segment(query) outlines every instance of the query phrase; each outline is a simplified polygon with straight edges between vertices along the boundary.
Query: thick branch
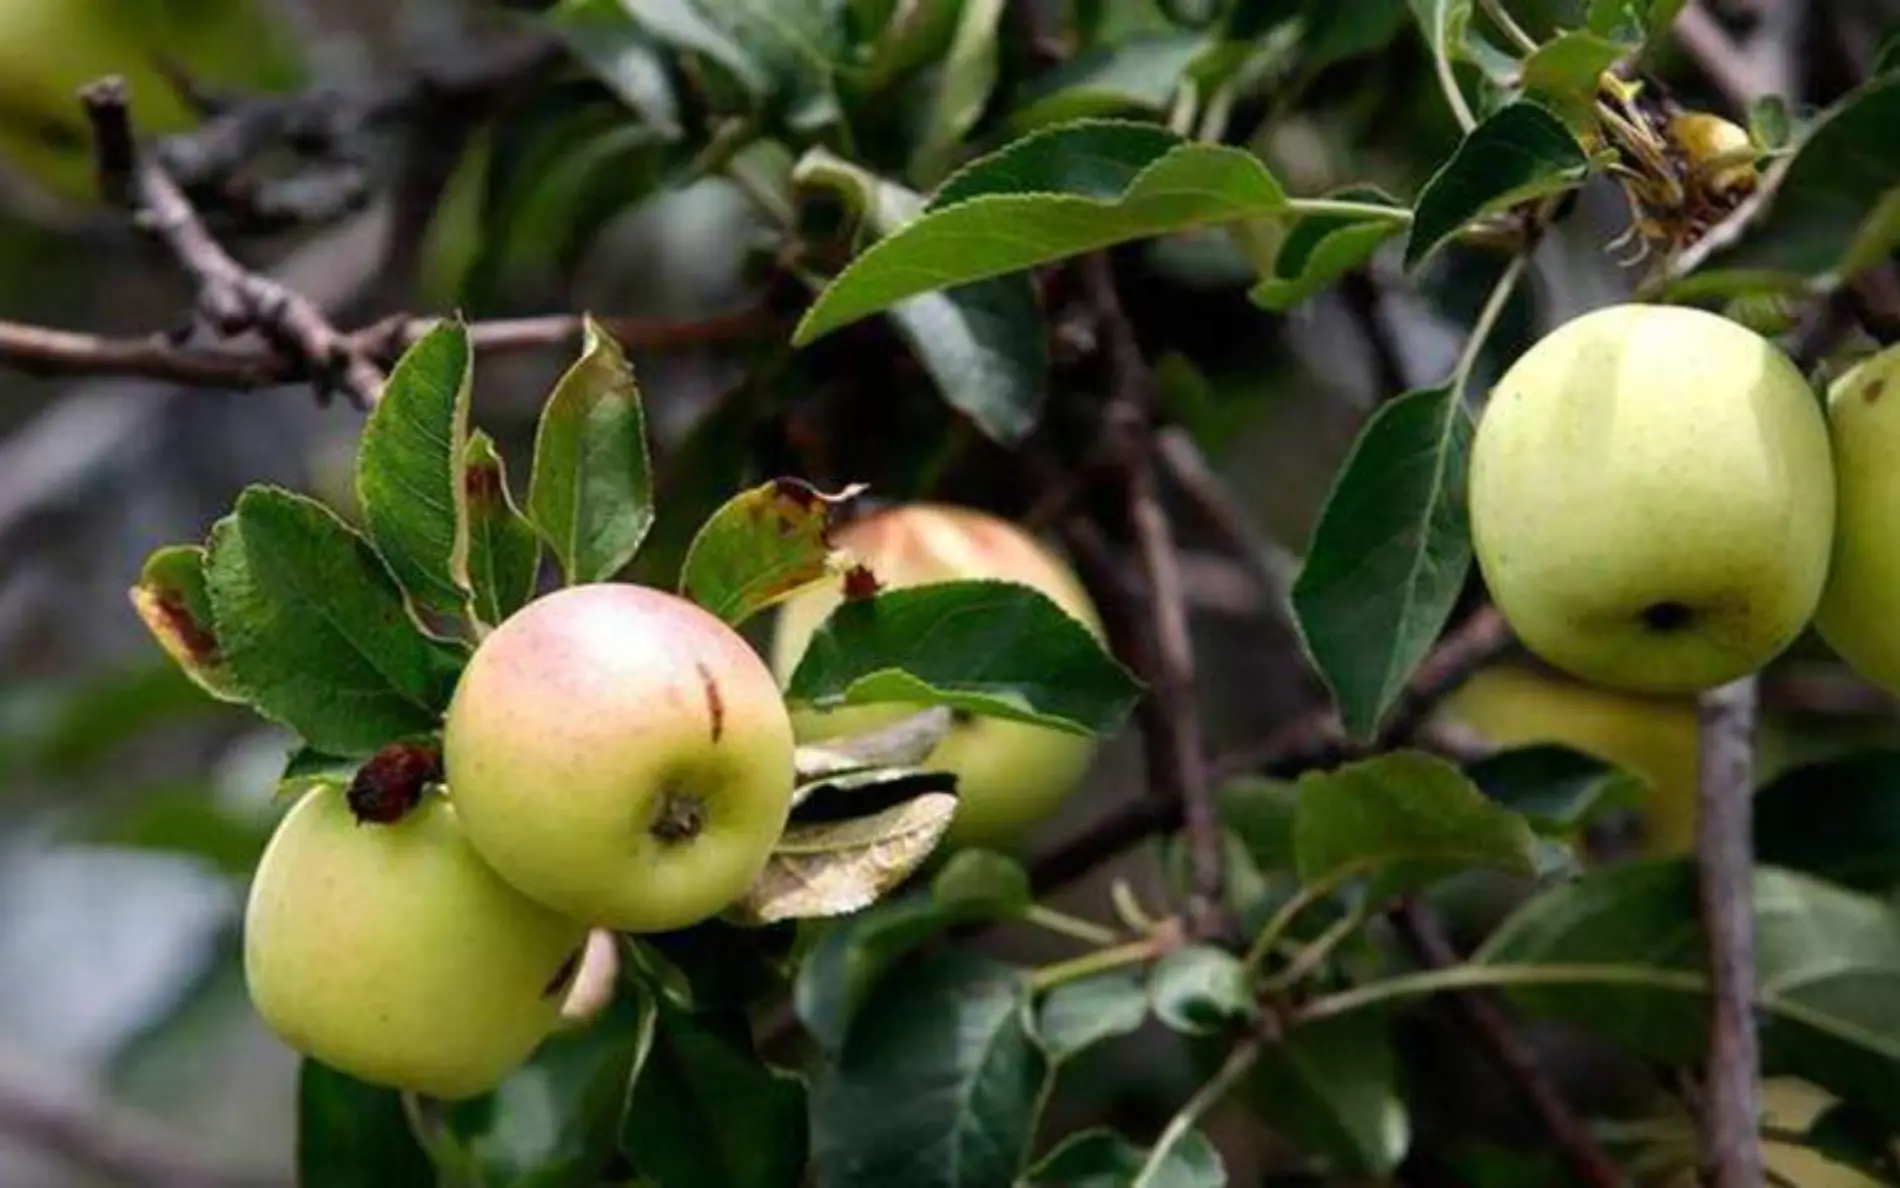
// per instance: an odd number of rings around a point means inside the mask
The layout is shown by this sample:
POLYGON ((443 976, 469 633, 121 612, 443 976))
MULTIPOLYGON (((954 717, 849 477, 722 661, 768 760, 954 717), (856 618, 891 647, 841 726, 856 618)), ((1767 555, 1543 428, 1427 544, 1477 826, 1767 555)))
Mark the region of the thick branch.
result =
MULTIPOLYGON (((251 350, 235 346, 181 344, 165 336, 113 337, 0 321, 0 365, 31 374, 145 378, 228 390, 250 390, 313 380, 309 363, 301 357, 277 352, 264 343, 251 350)), ((774 322, 763 309, 746 309, 695 321, 604 316, 594 319, 629 351, 656 351, 740 340, 764 333, 774 322)), ((472 323, 469 334, 478 352, 501 353, 572 347, 581 341, 583 321, 578 315, 555 315, 472 323)), ((343 335, 352 347, 374 363, 386 366, 437 322, 434 318, 405 317, 378 322, 343 335)))
POLYGON ((122 82, 110 79, 88 86, 81 98, 93 126, 102 190, 126 208, 165 245, 197 286, 197 309, 203 321, 222 335, 234 335, 255 329, 277 349, 301 361, 323 394, 338 388, 363 408, 373 405, 380 394, 384 374, 305 297, 275 281, 242 267, 212 236, 176 181, 135 142, 122 82))
POLYGON ((1168 800, 1180 803, 1188 840, 1190 873, 1189 922, 1198 936, 1220 935, 1230 931, 1225 909, 1225 845, 1209 781, 1197 699, 1193 651, 1173 530, 1160 500, 1157 465, 1152 434, 1156 398, 1152 376, 1117 293, 1109 259, 1098 254, 1083 261, 1081 276, 1098 327, 1108 375, 1107 433, 1125 485, 1129 520, 1141 562, 1153 649, 1146 677, 1152 687, 1140 710, 1151 786, 1168 800))
POLYGON ((1710 1188, 1760 1188, 1764 1166, 1756 1127, 1760 1111, 1759 1052, 1755 1016, 1755 941, 1752 888, 1752 778, 1753 738, 1757 709, 1755 680, 1749 677, 1708 692, 1701 698, 1701 771, 1696 838, 1699 901, 1714 999, 1701 1131, 1703 1169, 1710 1188))

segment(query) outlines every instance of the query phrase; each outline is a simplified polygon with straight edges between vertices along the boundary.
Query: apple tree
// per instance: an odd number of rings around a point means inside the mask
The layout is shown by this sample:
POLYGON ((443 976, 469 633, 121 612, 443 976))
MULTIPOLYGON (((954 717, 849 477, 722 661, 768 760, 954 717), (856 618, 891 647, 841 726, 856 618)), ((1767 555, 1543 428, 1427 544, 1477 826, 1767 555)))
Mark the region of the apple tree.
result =
MULTIPOLYGON (((210 507, 146 516, 104 614, 143 633, 90 687, 21 670, 22 714, 0 696, 0 772, 69 801, 85 843, 208 866, 234 901, 219 970, 295 1102, 268 1183, 565 1188, 1216 1188, 1220 1185, 1900 1185, 1900 395, 1900 51, 1900 9, 1879 0, 1744 4, 1665 0, 480 0, 414 4, 422 34, 366 71, 298 57, 299 37, 243 4, 89 25, 78 2, 34 16, 48 57, 0 70, 0 147, 16 180, 21 261, 92 234, 143 239, 158 335, 0 319, 0 365, 44 378, 45 418, 113 377, 239 418, 293 405, 342 450, 288 471, 237 432, 191 443, 235 478, 210 507), (165 792, 208 766, 202 744, 168 777, 127 742, 235 737, 262 751, 226 802, 165 792), (110 681, 144 663, 145 702, 110 681), (357 267, 350 299, 322 278, 357 267)), ((250 1184, 212 1145, 116 1135, 28 1087, 0 1090, 0 1136, 113 1183, 250 1184)), ((138 1044, 199 1053, 206 992, 153 1009, 138 1044)), ((39 449, 30 424, 0 439, 0 556, 15 557, 9 464, 39 449)))

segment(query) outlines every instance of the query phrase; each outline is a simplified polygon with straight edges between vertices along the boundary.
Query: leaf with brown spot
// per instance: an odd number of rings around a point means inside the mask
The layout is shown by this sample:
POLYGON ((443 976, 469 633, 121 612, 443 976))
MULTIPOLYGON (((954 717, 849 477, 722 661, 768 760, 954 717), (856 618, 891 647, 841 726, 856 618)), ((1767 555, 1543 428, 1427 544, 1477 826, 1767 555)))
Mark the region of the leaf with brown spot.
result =
POLYGON ((520 512, 509 490, 504 463, 491 437, 476 429, 468 440, 464 486, 469 527, 468 556, 472 611, 477 621, 495 627, 525 604, 534 593, 542 551, 541 541, 531 522, 520 512))
POLYGON ((160 548, 148 557, 137 584, 127 592, 136 611, 161 647, 193 682, 217 699, 239 704, 248 702, 229 669, 214 629, 203 569, 204 549, 197 546, 179 545, 160 548))
POLYGON ((778 478, 747 490, 729 500, 704 522, 689 548, 681 570, 680 593, 732 625, 738 625, 756 613, 816 583, 839 574, 842 560, 828 539, 834 512, 865 489, 860 483, 837 493, 824 493, 799 479, 778 478))
POLYGON ((740 923, 763 925, 785 920, 845 915, 869 906, 919 868, 940 842, 956 811, 957 798, 950 793, 930 792, 868 816, 788 827, 758 879, 730 913, 740 923))

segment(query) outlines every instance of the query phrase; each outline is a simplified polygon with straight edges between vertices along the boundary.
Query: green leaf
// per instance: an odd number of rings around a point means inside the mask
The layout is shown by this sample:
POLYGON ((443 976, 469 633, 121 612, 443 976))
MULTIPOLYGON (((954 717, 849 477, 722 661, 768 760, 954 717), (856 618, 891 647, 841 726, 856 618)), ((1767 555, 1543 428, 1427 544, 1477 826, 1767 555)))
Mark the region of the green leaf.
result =
POLYGON ((1773 152, 1778 152, 1788 147, 1794 136, 1794 118, 1785 97, 1777 95, 1763 95, 1750 104, 1748 115, 1748 125, 1751 138, 1760 148, 1773 152))
POLYGON ((337 756, 324 753, 305 746, 291 754, 279 779, 278 796, 297 795, 318 787, 347 788, 362 765, 362 757, 337 756))
POLYGON ((1768 200, 1766 213, 1751 226, 1743 244, 1721 255, 1695 279, 1700 284, 1719 283, 1713 274, 1778 273, 1824 283, 1851 274, 1889 254, 1900 241, 1900 157, 1889 151, 1891 130, 1900 118, 1900 74, 1877 77, 1841 100, 1809 127, 1768 200))
POLYGON ((607 580, 631 560, 653 522, 652 480, 640 395, 631 369, 619 345, 589 317, 580 356, 558 383, 543 410, 536 438, 528 504, 530 516, 554 552, 570 585, 607 580))
POLYGON ((1536 744, 1499 751, 1467 766, 1467 775, 1488 798, 1521 815, 1538 831, 1560 836, 1572 836, 1604 816, 1621 809, 1642 809, 1648 797, 1643 780, 1585 753, 1560 744, 1536 744))
POLYGON ((1232 781, 1221 786, 1217 793, 1221 820, 1240 841, 1261 872, 1290 871, 1295 868, 1294 827, 1299 799, 1298 786, 1290 782, 1253 777, 1232 781))
POLYGON ((1440 167, 1421 191, 1405 253, 1405 266, 1412 269, 1472 220, 1526 201, 1581 185, 1588 173, 1588 159, 1572 134, 1555 115, 1533 102, 1521 99, 1494 112, 1463 138, 1452 156, 1440 167))
POLYGON ((916 294, 1000 276, 1127 241, 1281 212, 1287 203, 1283 189, 1259 159, 1242 149, 1194 142, 1177 147, 1150 165, 1121 193, 1109 199, 1073 193, 989 194, 933 209, 865 251, 821 292, 796 329, 793 344, 802 345, 916 294))
POLYGON ((204 572, 205 549, 184 545, 159 548, 146 559, 138 582, 128 593, 136 612, 160 646, 194 684, 218 700, 242 704, 247 699, 236 682, 215 630, 204 572))
POLYGON ((1148 990, 1138 978, 1125 971, 1110 971, 1090 977, 1060 984, 1044 997, 1035 1029, 1051 1061, 1061 1062, 1092 1046, 1136 1031, 1146 1020, 1149 1009, 1148 990))
POLYGON ((867 816, 812 823, 794 823, 786 829, 756 880, 730 910, 742 922, 763 924, 793 919, 844 915, 868 907, 914 872, 932 853, 950 825, 958 806, 955 795, 931 791, 867 816))
POLYGON ((947 54, 939 65, 928 113, 910 156, 910 176, 926 183, 937 180, 946 170, 962 140, 976 124, 988 102, 996 81, 998 61, 998 28, 1007 0, 964 0, 947 54))
POLYGON ((935 211, 952 207, 979 196, 1004 194, 1062 193, 1111 201, 1121 196, 1147 168, 1189 141, 1159 124, 1118 120, 1086 120, 1038 131, 972 162, 945 181, 930 200, 928 209, 935 211))
POLYGON ((1266 1047, 1248 1082, 1248 1093, 1261 1116, 1272 1129, 1318 1158, 1327 1173, 1354 1179, 1385 1179, 1406 1156, 1411 1139, 1410 1118, 1400 1091, 1398 1069, 1383 1014, 1365 1014, 1298 1026, 1285 1035, 1282 1042, 1266 1047))
POLYGON ((835 1053, 842 1045, 853 1021, 882 979, 911 951, 960 923, 958 916, 927 894, 912 894, 889 900, 830 926, 801 965, 794 986, 794 1008, 801 1021, 822 1047, 835 1053))
POLYGON ((299 1188, 360 1188, 368 1184, 434 1184, 437 1170, 412 1131, 398 1091, 364 1083, 307 1057, 301 1061, 298 1082, 297 1172, 299 1188))
POLYGON ((1669 28, 1687 0, 1589 0, 1585 23, 1589 30, 1600 35, 1628 42, 1640 41, 1656 36, 1669 28))
POLYGON ((1563 120, 1572 132, 1579 134, 1594 126, 1594 105, 1601 74, 1631 49, 1630 45, 1591 32, 1578 30, 1561 33, 1543 44, 1523 62, 1523 89, 1563 120))
POLYGON ((563 45, 650 128, 668 138, 678 137, 681 133, 680 102, 659 45, 620 0, 564 0, 546 14, 547 27, 562 40, 563 45))
POLYGON ((989 580, 961 580, 892 589, 840 604, 814 634, 788 684, 788 700, 822 709, 877 701, 940 705, 1085 734, 1108 735, 1120 727, 1141 692, 1136 678, 1103 650, 1089 630, 1037 590, 1015 583, 989 580))
POLYGON ((1335 699, 1343 725, 1354 738, 1370 737, 1436 639, 1452 610, 1470 567, 1471 549, 1466 502, 1466 470, 1473 428, 1468 411, 1450 387, 1410 391, 1380 407, 1361 432, 1334 481, 1292 591, 1292 605, 1306 646, 1335 699))
MULTIPOLYGON (((1510 918, 1474 956, 1471 974, 1503 987, 1522 1010, 1572 1021, 1651 1059, 1674 1065, 1700 1060, 1706 1039, 1707 989, 1693 865, 1686 858, 1627 863, 1601 869, 1533 899, 1510 918)), ((1753 888, 1764 1067, 1808 1080, 1894 1124, 1900 1120, 1900 1104, 1890 1091, 1900 1076, 1900 917, 1891 906, 1793 872, 1758 866, 1753 888)))
POLYGON ((836 509, 857 495, 860 487, 829 495, 798 479, 778 478, 735 495, 704 523, 688 548, 680 578, 680 593, 734 626, 802 589, 838 573, 828 534, 836 509))
POLYGON ((421 605, 451 616, 465 612, 468 595, 468 522, 464 486, 473 355, 466 326, 454 318, 440 322, 405 352, 396 365, 362 433, 356 464, 356 490, 370 539, 402 587, 421 605))
POLYGON ((798 1188, 805 1170, 807 1145, 806 1094, 800 1079, 767 1067, 756 1054, 746 1017, 736 1012, 688 1013, 661 999, 648 1054, 635 1081, 622 1126, 622 1144, 637 1168, 665 1185, 718 1185, 722 1188, 798 1188))
POLYGON ((207 588, 218 639, 223 643, 227 663, 261 714, 294 729, 311 747, 337 754, 366 755, 392 739, 433 729, 447 700, 451 675, 444 651, 421 633, 406 611, 402 593, 370 545, 316 501, 274 488, 252 487, 241 495, 233 512, 214 527, 206 563, 207 588))
POLYGON ((475 619, 495 627, 528 602, 535 591, 542 546, 533 524, 519 512, 510 493, 504 462, 487 434, 477 430, 468 439, 464 485, 469 537, 468 566, 475 619))
POLYGON ((576 1030, 558 1031, 538 1048, 530 1061, 488 1095, 448 1106, 442 1120, 486 1188, 593 1188, 616 1149, 630 1081, 645 1058, 654 1032, 654 1006, 645 996, 623 991, 592 1021, 576 1030))
POLYGON ((1251 988, 1251 982, 1246 966, 1232 954, 1210 945, 1192 944, 1169 952, 1157 962, 1149 977, 1148 998, 1156 1019, 1178 1032, 1195 1035, 1206 1034, 1255 1018, 1259 1009, 1251 988))
MULTIPOLYGON (((1072 1134, 1029 1171, 1024 1188, 1129 1188, 1147 1163, 1149 1153, 1112 1130, 1099 1128, 1072 1134)), ((1221 1188, 1229 1182, 1218 1149, 1198 1130, 1189 1130, 1170 1149, 1159 1166, 1150 1172, 1142 1188, 1221 1188)))
POLYGON ((1005 854, 976 848, 963 848, 955 852, 931 880, 931 895, 934 902, 946 911, 960 915, 996 919, 1017 917, 1025 913, 1034 902, 1029 875, 1019 861, 1005 854))
MULTIPOLYGON (((1019 440, 1034 427, 1041 410, 1048 369, 1047 333, 1035 290, 1027 276, 1001 277, 910 297, 891 306, 887 314, 946 400, 993 439, 1007 443, 1019 440)), ((814 148, 801 159, 793 175, 801 186, 822 186, 845 196, 880 236, 895 232, 915 219, 924 204, 920 196, 824 150, 814 148)))
POLYGON ((1012 1184, 1023 1169, 1035 1130, 1037 1109, 1049 1070, 1029 1028, 1029 990, 1019 972, 964 951, 948 950, 908 964, 901 974, 883 980, 854 1020, 836 1061, 815 1077, 812 1100, 813 1158, 818 1180, 829 1188, 982 1188, 1012 1184))
POLYGON ((1009 121, 1016 130, 1024 131, 1066 121, 1134 112, 1154 114, 1165 112, 1192 65, 1211 43, 1205 34, 1187 33, 1132 38, 1093 49, 1037 76, 1009 121))
MULTIPOLYGON (((1294 307, 1370 259, 1378 248, 1404 228, 1398 218, 1388 219, 1329 214, 1304 217, 1285 235, 1275 256, 1271 275, 1262 278, 1249 295, 1253 301, 1265 308, 1281 313, 1294 307)), ((1385 205, 1402 215, 1403 209, 1386 192, 1370 186, 1349 186, 1327 195, 1329 199, 1385 205)))
POLYGON ((1781 774, 1757 793, 1754 803, 1754 835, 1758 862, 1792 869, 1872 893, 1885 893, 1900 885, 1900 752, 1888 750, 1850 755, 1796 767, 1781 774))
POLYGON ((1387 896, 1418 888, 1445 875, 1474 867, 1492 868, 1527 876, 1535 872, 1536 840, 1525 819, 1485 797, 1469 778, 1445 761, 1418 751, 1397 751, 1326 771, 1310 771, 1301 775, 1294 838, 1300 881, 1310 886, 1358 876, 1376 876, 1376 895, 1387 896))

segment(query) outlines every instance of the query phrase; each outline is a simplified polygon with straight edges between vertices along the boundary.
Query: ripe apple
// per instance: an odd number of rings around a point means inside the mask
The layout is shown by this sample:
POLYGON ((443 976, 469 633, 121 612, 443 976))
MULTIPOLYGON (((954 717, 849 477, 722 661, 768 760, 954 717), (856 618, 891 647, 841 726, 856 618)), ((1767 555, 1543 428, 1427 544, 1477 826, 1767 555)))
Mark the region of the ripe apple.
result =
POLYGON ((1703 690, 1756 671, 1790 644, 1812 618, 1827 574, 1835 513, 1834 469, 1825 417, 1799 369, 1768 340, 1717 315, 1689 308, 1626 304, 1594 311, 1566 323, 1531 347, 1498 381, 1475 434, 1469 476, 1471 530, 1479 567, 1502 612, 1525 645, 1548 662, 1588 681, 1636 691, 1678 693, 1703 690))
POLYGON ((488 1092, 526 1059, 555 1026, 585 939, 586 928, 527 899, 496 876, 468 844, 449 800, 433 792, 392 824, 358 822, 341 790, 322 786, 304 794, 275 830, 254 876, 245 918, 244 965, 250 996, 263 1021, 292 1048, 367 1081, 454 1100, 488 1092))
POLYGON ((1470 728, 1501 748, 1560 743, 1638 776, 1650 785, 1650 798, 1643 811, 1646 844, 1654 853, 1681 854, 1693 849, 1699 773, 1698 718, 1693 698, 1640 695, 1597 687, 1526 666, 1506 663, 1481 669, 1447 697, 1438 710, 1442 720, 1470 728))
POLYGON ((0 0, 0 154, 52 193, 82 201, 97 200, 90 132, 76 93, 98 77, 117 74, 127 81, 135 125, 145 135, 162 135, 190 128, 197 118, 160 67, 169 61, 206 88, 282 89, 299 79, 288 41, 276 27, 266 4, 251 0, 0 0))
MULTIPOLYGON (((1015 581, 1043 593, 1100 637, 1099 615, 1080 582, 1057 555, 1013 523, 972 509, 920 502, 885 509, 849 524, 837 532, 834 542, 867 566, 886 587, 895 588, 952 580, 998 579, 1015 581)), ((957 774, 960 804, 943 844, 1005 847, 1021 839, 1030 827, 1046 818, 1081 783, 1096 749, 1095 740, 1044 727, 987 716, 959 716, 944 739, 922 765, 957 774)), ((842 584, 830 583, 801 593, 780 606, 772 646, 773 667, 781 681, 789 680, 812 635, 842 600, 842 584)), ((797 709, 792 718, 800 741, 819 741, 872 730, 916 711, 914 704, 876 704, 825 711, 797 709)))
POLYGON ((1834 445, 1837 509, 1831 568, 1814 624, 1820 636, 1860 675, 1892 692, 1900 692, 1900 620, 1893 612, 1900 579, 1900 465, 1900 348, 1890 348, 1845 372, 1829 389, 1828 410, 1834 445))
POLYGON ((598 926, 637 933, 679 929, 713 916, 735 901, 761 872, 788 819, 794 778, 792 726, 767 665, 731 627, 690 601, 663 591, 629 584, 599 583, 567 588, 531 602, 486 636, 460 679, 445 722, 444 761, 448 784, 472 844, 505 879, 548 906, 598 926))

